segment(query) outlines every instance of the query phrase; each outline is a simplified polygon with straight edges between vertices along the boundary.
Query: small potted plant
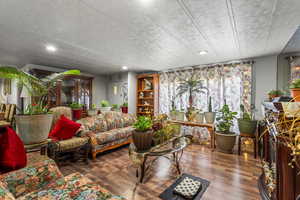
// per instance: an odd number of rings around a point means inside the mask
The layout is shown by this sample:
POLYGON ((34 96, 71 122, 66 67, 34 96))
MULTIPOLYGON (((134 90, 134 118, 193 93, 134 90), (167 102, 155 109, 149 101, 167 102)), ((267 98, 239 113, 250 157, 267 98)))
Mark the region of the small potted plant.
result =
POLYGON ((232 153, 233 148, 235 144, 236 138, 236 134, 230 131, 232 126, 233 126, 233 120, 236 118, 237 112, 232 112, 227 104, 225 104, 219 112, 220 112, 220 116, 216 118, 217 120, 217 128, 216 137, 217 149, 222 152, 227 153, 232 153))
POLYGON ((215 117, 216 113, 212 111, 212 99, 213 98, 209 97, 208 108, 208 112, 205 112, 204 114, 206 123, 211 124, 213 124, 215 120, 215 117))
POLYGON ((83 110, 83 104, 78 103, 76 102, 72 102, 74 103, 70 104, 71 110, 72 108, 72 115, 74 120, 78 120, 81 119, 82 114, 83 110))
POLYGON ((149 117, 141 116, 140 116, 133 126, 135 129, 132 135, 133 141, 138 151, 145 151, 150 149, 151 147, 153 133, 152 126, 152 121, 149 117))
POLYGON ((238 125, 240 133, 255 134, 257 125, 257 120, 254 120, 252 114, 249 113, 245 111, 244 105, 241 104, 240 106, 241 112, 242 117, 238 119, 238 125))
POLYGON ((100 106, 101 113, 111 111, 111 108, 109 102, 105 100, 102 100, 100 103, 101 108, 100 106))
POLYGON ((122 113, 128 113, 128 103, 126 102, 125 101, 121 107, 122 113))
POLYGON ((290 84, 290 88, 291 94, 295 102, 300 102, 300 79, 297 79, 291 82, 293 83, 290 84))
POLYGON ((274 98, 279 97, 283 95, 283 92, 280 90, 272 90, 268 92, 269 99, 271 102, 274 98))
POLYGON ((119 105, 117 104, 112 104, 112 110, 115 111, 119 111, 119 105))
POLYGON ((97 111, 98 113, 96 106, 96 104, 92 104, 90 109, 87 111, 89 116, 93 116, 97 115, 97 111))

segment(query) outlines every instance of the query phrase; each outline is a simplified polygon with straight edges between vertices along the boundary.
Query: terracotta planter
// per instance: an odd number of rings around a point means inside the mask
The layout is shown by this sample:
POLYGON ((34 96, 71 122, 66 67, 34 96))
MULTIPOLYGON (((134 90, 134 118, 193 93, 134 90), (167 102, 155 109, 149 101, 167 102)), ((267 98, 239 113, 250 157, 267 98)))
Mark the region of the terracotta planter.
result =
POLYGON ((233 151, 233 150, 236 140, 237 135, 233 133, 229 134, 225 134, 218 132, 215 133, 216 137, 217 150, 224 153, 230 153, 230 155, 233 151))
POLYGON ((300 102, 300 88, 293 88, 295 89, 290 89, 291 93, 292 96, 295 102, 300 102))
POLYGON ((215 120, 215 117, 216 113, 214 112, 205 112, 204 114, 206 123, 211 124, 213 124, 215 120))
POLYGON ((254 134, 255 134, 257 125, 257 121, 255 120, 250 120, 238 119, 238 124, 239 130, 241 133, 254 134))
POLYGON ((74 120, 77 120, 81 119, 83 110, 81 109, 72 109, 72 116, 74 120))
POLYGON ((137 151, 146 151, 150 149, 151 147, 152 139, 153 135, 153 131, 151 130, 149 130, 144 132, 134 131, 132 135, 132 136, 135 147, 136 145, 137 151))
POLYGON ((122 113, 128 113, 128 107, 127 106, 123 106, 121 107, 122 113))
POLYGON ((52 122, 53 116, 52 114, 43 114, 39 115, 15 115, 17 132, 20 137, 25 145, 31 144, 35 144, 43 142, 47 140, 50 130, 52 122))

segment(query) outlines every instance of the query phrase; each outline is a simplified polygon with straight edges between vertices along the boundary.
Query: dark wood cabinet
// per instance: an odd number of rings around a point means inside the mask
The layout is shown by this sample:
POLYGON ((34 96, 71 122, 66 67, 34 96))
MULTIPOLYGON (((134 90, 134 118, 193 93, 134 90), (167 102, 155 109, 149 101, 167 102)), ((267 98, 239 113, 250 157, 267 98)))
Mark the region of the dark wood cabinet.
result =
MULTIPOLYGON (((90 108, 92 104, 92 84, 93 78, 91 77, 79 75, 66 75, 63 80, 62 80, 55 82, 56 86, 48 95, 47 102, 49 107, 62 106, 67 106, 74 102, 77 102, 83 104, 85 110, 90 108)), ((30 73, 39 78, 43 78, 55 72, 37 69, 32 69, 31 68, 30 73)))

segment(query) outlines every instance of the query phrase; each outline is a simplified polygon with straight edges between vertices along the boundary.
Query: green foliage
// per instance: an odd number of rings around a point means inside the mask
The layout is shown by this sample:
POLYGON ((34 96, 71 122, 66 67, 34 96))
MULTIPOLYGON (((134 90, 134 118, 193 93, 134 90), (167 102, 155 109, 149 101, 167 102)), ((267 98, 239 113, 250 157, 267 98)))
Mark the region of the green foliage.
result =
POLYGON ((297 79, 293 81, 292 82, 290 85, 290 89, 300 88, 300 79, 297 79))
POLYGON ((250 113, 245 111, 245 108, 243 104, 242 105, 241 103, 240 108, 242 115, 242 119, 245 120, 252 120, 251 115, 250 113))
POLYGON ((73 102, 73 103, 69 105, 72 109, 81 109, 83 106, 84 105, 76 102, 73 102))
POLYGON ((181 80, 181 83, 180 81, 179 85, 176 90, 177 90, 177 95, 175 96, 181 96, 186 93, 188 93, 189 99, 189 107, 192 107, 193 102, 192 95, 196 93, 204 93, 208 90, 207 88, 203 86, 202 80, 198 80, 194 78, 194 73, 189 79, 185 80, 181 80))
MULTIPOLYGON (((77 70, 70 70, 60 73, 53 73, 53 74, 42 79, 39 79, 24 71, 20 69, 14 67, 8 66, 4 66, 0 67, 0 78, 15 80, 17 80, 18 86, 21 88, 25 87, 27 90, 30 96, 39 98, 38 101, 37 105, 41 106, 46 104, 47 95, 52 92, 55 86, 56 81, 60 80, 66 75, 79 75, 81 71, 77 70)), ((32 105, 27 109, 29 114, 33 110, 40 110, 36 108, 31 108, 32 105)))
POLYGON ((122 106, 124 107, 128 107, 128 103, 126 102, 124 102, 122 106))
POLYGON ((48 107, 42 104, 42 102, 37 103, 39 104, 29 104, 26 108, 24 112, 25 115, 34 115, 45 114, 49 113, 48 111, 48 107))
POLYGON ((106 100, 102 100, 100 103, 101 107, 109 107, 110 103, 106 100))
POLYGON ((281 90, 272 90, 268 92, 268 95, 273 95, 280 96, 284 94, 281 90))
POLYGON ((237 112, 234 112, 230 111, 229 106, 226 104, 224 104, 224 105, 220 111, 220 116, 216 118, 218 122, 217 126, 218 130, 218 131, 229 134, 230 133, 230 129, 233 124, 233 120, 236 118, 237 112))
POLYGON ((112 104, 112 108, 115 109, 119 109, 119 105, 117 104, 112 104))
POLYGON ((135 122, 133 126, 137 131, 144 132, 150 130, 152 127, 152 121, 149 117, 141 116, 140 116, 136 122, 135 122))
POLYGON ((209 97, 208 110, 208 112, 212 112, 212 99, 213 98, 209 97))
POLYGON ((91 107, 92 110, 96 110, 96 104, 92 104, 91 107))

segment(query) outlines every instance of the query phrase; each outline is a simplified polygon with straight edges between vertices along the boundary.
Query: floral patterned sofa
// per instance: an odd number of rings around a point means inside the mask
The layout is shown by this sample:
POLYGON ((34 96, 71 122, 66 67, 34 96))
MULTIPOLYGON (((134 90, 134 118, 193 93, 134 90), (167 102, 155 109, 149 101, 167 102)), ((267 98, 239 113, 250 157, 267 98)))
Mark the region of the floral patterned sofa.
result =
POLYGON ((113 195, 99 185, 92 183, 92 181, 77 172, 64 177, 59 170, 53 160, 35 153, 33 154, 27 154, 29 161, 27 167, 15 171, 0 175, 0 200, 12 200, 16 199, 29 200, 36 200, 34 199, 45 200, 58 199, 69 200, 73 199, 78 200, 82 200, 86 199, 93 200, 124 200, 123 197, 113 195))
POLYGON ((134 129, 132 126, 136 119, 135 115, 121 113, 121 112, 110 111, 103 114, 98 115, 85 118, 76 121, 82 125, 81 136, 89 136, 91 145, 91 151, 93 159, 96 159, 96 154, 108 150, 127 144, 131 142, 131 136, 134 129))

